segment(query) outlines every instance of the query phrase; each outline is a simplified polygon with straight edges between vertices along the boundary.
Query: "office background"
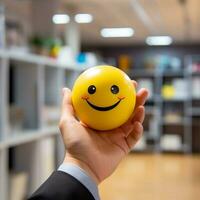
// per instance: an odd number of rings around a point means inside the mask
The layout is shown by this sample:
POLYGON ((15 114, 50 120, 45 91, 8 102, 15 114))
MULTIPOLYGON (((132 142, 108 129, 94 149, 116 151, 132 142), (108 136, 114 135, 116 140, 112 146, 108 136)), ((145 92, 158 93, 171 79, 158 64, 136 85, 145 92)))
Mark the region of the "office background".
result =
POLYGON ((96 65, 106 64, 118 67, 126 72, 132 79, 137 80, 139 88, 146 87, 150 94, 146 104, 146 116, 144 124, 144 135, 131 153, 123 161, 113 175, 100 185, 100 195, 103 200, 128 200, 134 199, 143 200, 172 199, 191 200, 200 198, 200 71, 200 0, 194 0, 88 0, 0 0, 0 7, 0 200, 22 200, 32 193, 61 163, 64 155, 64 149, 58 129, 58 123, 60 115, 61 89, 65 87, 72 88, 74 81, 83 70, 96 65))

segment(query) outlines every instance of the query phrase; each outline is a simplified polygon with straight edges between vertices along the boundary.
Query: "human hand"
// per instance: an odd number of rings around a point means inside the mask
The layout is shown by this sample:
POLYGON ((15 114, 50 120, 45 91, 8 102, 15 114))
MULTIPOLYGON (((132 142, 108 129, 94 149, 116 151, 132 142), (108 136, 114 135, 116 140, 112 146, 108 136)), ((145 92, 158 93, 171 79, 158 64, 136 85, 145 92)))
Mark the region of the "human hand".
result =
MULTIPOLYGON (((71 98, 71 91, 64 87, 63 92, 62 112, 60 121, 59 126, 63 139, 64 144, 66 149, 66 153, 64 163, 73 163, 79 166, 87 172, 95 181, 98 184, 110 175, 115 170, 117 166, 120 162, 130 151, 135 145, 142 135, 143 129, 142 123, 143 123, 145 113, 144 104, 146 100, 148 95, 148 91, 146 89, 142 89, 137 93, 135 110, 129 120, 124 124, 118 128, 112 130, 106 131, 102 131, 94 130, 88 127, 81 122, 76 119, 74 110, 72 105, 71 98)), ((133 81, 133 83, 136 87, 137 83, 133 81)))

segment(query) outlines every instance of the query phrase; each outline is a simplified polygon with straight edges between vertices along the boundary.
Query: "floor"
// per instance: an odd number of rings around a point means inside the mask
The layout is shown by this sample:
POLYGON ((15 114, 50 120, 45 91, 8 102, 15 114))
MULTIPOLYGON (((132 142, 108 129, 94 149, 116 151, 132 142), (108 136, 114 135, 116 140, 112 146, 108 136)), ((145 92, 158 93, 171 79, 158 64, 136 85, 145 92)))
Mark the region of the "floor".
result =
POLYGON ((173 154, 164 154, 160 155, 152 154, 129 154, 123 161, 113 175, 103 182, 100 186, 100 192, 101 200, 196 200, 200 199, 200 155, 189 156, 173 154))

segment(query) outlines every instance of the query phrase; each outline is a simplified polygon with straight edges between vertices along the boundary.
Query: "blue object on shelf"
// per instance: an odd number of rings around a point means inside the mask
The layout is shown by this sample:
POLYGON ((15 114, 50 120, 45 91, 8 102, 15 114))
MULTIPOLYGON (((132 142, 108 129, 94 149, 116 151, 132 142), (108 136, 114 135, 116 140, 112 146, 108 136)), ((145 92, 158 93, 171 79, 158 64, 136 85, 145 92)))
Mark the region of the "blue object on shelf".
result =
POLYGON ((82 64, 86 63, 87 59, 87 55, 85 53, 82 53, 78 54, 78 55, 76 59, 77 63, 82 64))

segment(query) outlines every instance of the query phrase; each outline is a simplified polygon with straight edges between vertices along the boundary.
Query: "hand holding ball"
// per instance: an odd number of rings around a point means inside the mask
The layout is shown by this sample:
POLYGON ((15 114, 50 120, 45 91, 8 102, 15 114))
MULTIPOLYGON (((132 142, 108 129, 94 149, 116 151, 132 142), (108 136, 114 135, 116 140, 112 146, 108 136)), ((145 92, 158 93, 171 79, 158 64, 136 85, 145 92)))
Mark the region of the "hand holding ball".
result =
POLYGON ((99 66, 90 68, 81 74, 76 81, 73 88, 72 93, 72 103, 76 114, 79 119, 85 124, 94 129, 99 130, 110 130, 118 127, 125 123, 129 118, 134 110, 136 99, 136 94, 135 89, 130 79, 124 72, 117 68, 110 66, 99 66))

